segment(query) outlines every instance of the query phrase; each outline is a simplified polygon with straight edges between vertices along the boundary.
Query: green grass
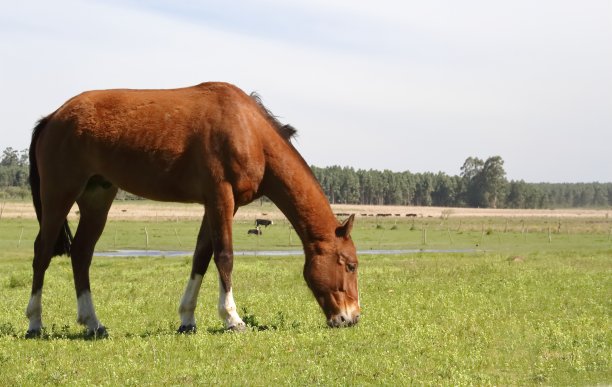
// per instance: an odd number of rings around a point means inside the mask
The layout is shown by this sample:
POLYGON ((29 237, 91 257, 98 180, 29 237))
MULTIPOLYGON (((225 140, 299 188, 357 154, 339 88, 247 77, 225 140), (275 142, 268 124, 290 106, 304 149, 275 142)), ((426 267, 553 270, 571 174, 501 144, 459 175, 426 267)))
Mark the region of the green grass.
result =
MULTIPOLYGON (((22 339, 28 324, 23 312, 30 294, 32 242, 37 229, 34 220, 1 219, 0 232, 0 385, 39 385, 44 384, 119 385, 236 384, 240 385, 305 384, 344 385, 348 384, 519 385, 588 385, 612 383, 612 276, 612 246, 605 224, 566 221, 570 232, 553 233, 549 243, 546 220, 533 220, 526 235, 518 222, 504 233, 505 219, 484 220, 471 219, 446 222, 424 219, 394 223, 357 220, 353 236, 360 248, 478 248, 477 252, 457 254, 364 255, 360 257, 360 291, 364 317, 358 326, 346 329, 326 329, 324 318, 302 279, 302 257, 236 257, 234 279, 236 303, 253 328, 242 334, 224 333, 216 312, 218 286, 213 266, 205 279, 196 313, 199 331, 196 335, 181 336, 174 333, 179 324, 177 308, 191 267, 189 258, 95 258, 91 271, 93 295, 99 317, 109 330, 108 340, 85 341, 82 328, 75 323, 76 309, 70 262, 65 258, 55 258, 47 273, 43 300, 45 337, 34 340, 22 339), (428 227, 427 244, 422 244, 422 229, 428 227), (508 260, 519 254, 524 261, 508 260)), ((199 222, 110 222, 98 249, 143 248, 146 226, 152 249, 192 249, 199 222)), ((236 249, 301 248, 295 234, 290 245, 288 228, 281 223, 265 229, 263 237, 246 236, 250 223, 236 224, 236 249)))

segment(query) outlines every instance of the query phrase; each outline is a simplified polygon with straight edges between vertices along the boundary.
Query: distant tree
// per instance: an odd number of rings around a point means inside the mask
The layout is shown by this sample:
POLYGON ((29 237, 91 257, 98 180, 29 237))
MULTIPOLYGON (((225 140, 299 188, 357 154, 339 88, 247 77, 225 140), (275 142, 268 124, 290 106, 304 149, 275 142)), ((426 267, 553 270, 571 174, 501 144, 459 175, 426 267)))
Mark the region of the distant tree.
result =
POLYGON ((506 203, 507 207, 516 209, 525 208, 527 185, 523 180, 519 181, 512 181, 509 183, 508 192, 506 203))
POLYGON ((7 147, 3 152, 2 158, 0 161, 0 165, 6 167, 19 165, 19 156, 18 151, 10 147, 7 147))
POLYGON ((481 173, 480 184, 482 184, 481 190, 482 189, 486 207, 497 208, 498 204, 502 204, 503 199, 507 183, 505 171, 503 167, 504 160, 499 156, 488 157, 484 164, 481 173))
POLYGON ((484 161, 478 158, 472 157, 468 157, 461 168, 461 174, 463 190, 462 194, 463 200, 468 206, 475 207, 479 207, 483 206, 484 200, 482 196, 482 190, 481 173, 484 165, 484 161))
POLYGON ((592 205, 598 207, 602 207, 607 205, 608 203, 608 193, 606 187, 600 184, 596 183, 597 184, 593 184, 594 191, 594 195, 592 205))
POLYGON ((19 160, 19 165, 22 166, 28 166, 29 164, 29 150, 27 149, 22 149, 24 150, 20 151, 19 160))
POLYGON ((495 208, 502 203, 507 183, 503 166, 503 159, 499 156, 493 156, 484 161, 478 158, 468 157, 461 168, 462 186, 465 190, 463 194, 466 204, 473 207, 490 207, 495 208))
POLYGON ((439 173, 434 176, 433 190, 431 193, 431 201, 434 206, 451 206, 455 205, 456 201, 455 199, 457 195, 457 181, 451 177, 443 173, 439 173))
POLYGON ((415 205, 422 206, 432 206, 432 198, 431 194, 434 188, 433 177, 431 173, 418 174, 417 176, 415 188, 415 193, 414 197, 415 205))

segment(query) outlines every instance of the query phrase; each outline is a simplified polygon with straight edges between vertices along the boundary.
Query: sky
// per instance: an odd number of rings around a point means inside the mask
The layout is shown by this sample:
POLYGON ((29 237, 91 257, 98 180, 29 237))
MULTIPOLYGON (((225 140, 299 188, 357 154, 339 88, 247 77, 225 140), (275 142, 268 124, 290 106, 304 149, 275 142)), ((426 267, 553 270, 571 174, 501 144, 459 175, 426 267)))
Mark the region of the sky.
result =
POLYGON ((502 156, 508 179, 532 182, 612 182, 612 0, 454 0, 402 1, 258 0, 250 1, 94 0, 0 1, 0 148, 27 149, 35 121, 57 109, 69 98, 85 90, 117 88, 170 88, 194 85, 206 81, 229 81, 247 92, 258 91, 267 107, 285 123, 291 123, 300 132, 294 144, 309 164, 320 166, 338 165, 364 169, 460 174, 460 168, 467 157, 502 156))

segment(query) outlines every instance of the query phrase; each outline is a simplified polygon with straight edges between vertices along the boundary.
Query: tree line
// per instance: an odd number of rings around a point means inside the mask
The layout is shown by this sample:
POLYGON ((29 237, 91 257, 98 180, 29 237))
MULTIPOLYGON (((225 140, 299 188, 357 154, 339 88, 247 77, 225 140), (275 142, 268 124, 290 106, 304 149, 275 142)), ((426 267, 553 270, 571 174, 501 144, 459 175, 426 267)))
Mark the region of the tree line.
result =
POLYGON ((435 173, 412 173, 408 171, 400 172, 358 169, 336 166, 322 168, 313 166, 311 168, 331 203, 352 204, 462 207, 534 209, 584 207, 603 207, 612 206, 612 183, 527 183, 522 180, 507 180, 501 156, 494 156, 484 160, 473 157, 467 158, 462 166, 460 175, 451 176, 441 172, 435 173))
MULTIPOLYGON (((501 156, 493 156, 484 160, 474 157, 468 157, 462 165, 460 174, 451 176, 441 172, 435 173, 419 173, 355 169, 348 167, 333 166, 324 168, 311 166, 313 172, 331 203, 358 204, 496 208, 535 208, 605 207, 612 206, 612 183, 527 183, 521 180, 507 180, 501 156)), ((16 198, 24 199, 30 196, 28 181, 29 168, 28 149, 19 151, 9 147, 4 150, 0 162, 0 193, 5 199, 16 198)), ((122 199, 135 199, 133 195, 122 192, 117 196, 122 199)))

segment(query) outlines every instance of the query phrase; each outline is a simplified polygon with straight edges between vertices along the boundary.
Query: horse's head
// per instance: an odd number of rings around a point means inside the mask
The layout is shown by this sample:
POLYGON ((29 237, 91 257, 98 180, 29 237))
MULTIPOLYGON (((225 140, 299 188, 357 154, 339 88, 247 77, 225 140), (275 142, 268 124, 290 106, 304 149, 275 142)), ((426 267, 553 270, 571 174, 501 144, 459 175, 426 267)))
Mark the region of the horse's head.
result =
POLYGON ((304 269, 304 278, 326 316, 328 325, 334 327, 352 326, 359 321, 361 309, 360 309, 357 277, 358 265, 356 250, 350 235, 355 215, 351 215, 344 223, 336 228, 334 240, 317 244, 311 253, 306 252, 308 255, 304 269))

